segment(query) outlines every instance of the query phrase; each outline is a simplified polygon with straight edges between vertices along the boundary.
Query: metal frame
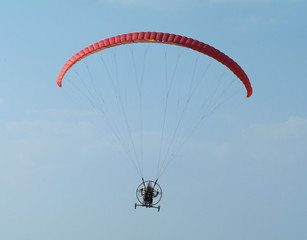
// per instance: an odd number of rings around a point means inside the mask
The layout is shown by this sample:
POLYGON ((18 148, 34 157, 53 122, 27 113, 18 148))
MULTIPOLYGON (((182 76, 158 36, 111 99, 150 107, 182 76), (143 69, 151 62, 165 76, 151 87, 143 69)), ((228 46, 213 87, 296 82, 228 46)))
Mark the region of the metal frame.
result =
POLYGON ((149 208, 157 208, 159 212, 160 210, 160 206, 156 206, 160 201, 162 197, 162 190, 161 186, 157 183, 158 179, 155 181, 150 180, 144 181, 143 177, 142 179, 142 183, 137 187, 136 192, 136 197, 137 199, 140 204, 135 203, 135 210, 137 206, 149 208), (143 197, 143 196, 141 193, 143 190, 149 183, 153 183, 152 184, 154 191, 158 193, 157 198, 156 200, 154 197, 153 201, 154 199, 153 203, 149 204, 144 202, 143 197))

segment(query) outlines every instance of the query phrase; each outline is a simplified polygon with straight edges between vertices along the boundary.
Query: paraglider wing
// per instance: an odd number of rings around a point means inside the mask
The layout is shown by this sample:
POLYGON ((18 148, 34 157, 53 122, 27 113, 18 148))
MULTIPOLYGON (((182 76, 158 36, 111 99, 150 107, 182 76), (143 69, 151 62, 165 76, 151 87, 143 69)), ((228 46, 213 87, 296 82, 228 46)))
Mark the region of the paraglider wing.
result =
POLYGON ((57 78, 57 82, 58 86, 62 87, 62 81, 67 71, 76 63, 82 59, 92 54, 102 50, 124 44, 140 43, 144 43, 148 42, 153 43, 172 44, 192 49, 196 51, 200 52, 213 58, 227 67, 241 80, 245 87, 247 92, 247 97, 250 97, 252 94, 252 88, 248 77, 242 68, 233 60, 224 53, 209 45, 194 39, 174 34, 165 33, 149 32, 137 32, 133 33, 124 34, 120 35, 103 40, 91 45, 82 50, 69 59, 62 68, 57 78))

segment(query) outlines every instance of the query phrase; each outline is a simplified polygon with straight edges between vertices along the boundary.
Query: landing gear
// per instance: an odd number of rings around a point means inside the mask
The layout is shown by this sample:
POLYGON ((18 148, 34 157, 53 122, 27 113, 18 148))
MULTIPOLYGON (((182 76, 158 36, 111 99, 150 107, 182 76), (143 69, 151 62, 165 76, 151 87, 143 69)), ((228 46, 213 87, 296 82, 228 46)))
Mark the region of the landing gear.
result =
POLYGON ((140 204, 135 203, 135 210, 137 206, 139 206, 149 208, 156 208, 159 213, 160 209, 160 206, 156 206, 160 201, 162 197, 162 189, 158 183, 157 184, 158 179, 155 181, 147 180, 146 182, 142 177, 142 183, 140 184, 136 190, 136 195, 137 199, 140 204))

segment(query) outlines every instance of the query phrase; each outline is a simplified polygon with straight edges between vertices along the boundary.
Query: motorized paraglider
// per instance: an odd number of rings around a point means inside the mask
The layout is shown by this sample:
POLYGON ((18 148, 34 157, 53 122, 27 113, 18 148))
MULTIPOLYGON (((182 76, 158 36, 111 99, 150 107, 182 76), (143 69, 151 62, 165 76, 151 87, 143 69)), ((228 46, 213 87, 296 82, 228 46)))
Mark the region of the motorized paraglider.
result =
POLYGON ((64 64, 57 77, 57 83, 60 88, 70 81, 72 87, 92 105, 103 116, 105 123, 112 132, 126 153, 128 158, 142 180, 136 191, 138 203, 135 207, 140 206, 161 209, 155 205, 161 201, 162 191, 158 181, 177 154, 209 115, 232 97, 233 93, 228 94, 233 85, 238 85, 241 92, 243 87, 248 99, 252 94, 252 88, 248 77, 242 68, 230 57, 213 47, 200 41, 187 37, 175 34, 156 32, 136 32, 116 36, 104 39, 85 48, 73 56, 64 64), (156 181, 144 180, 144 161, 152 162, 152 159, 157 159, 157 170, 156 181), (98 55, 98 60, 93 60, 93 64, 85 63, 85 75, 73 70, 83 60, 91 59, 92 55, 98 55), (207 72, 212 68, 213 63, 218 63, 216 75, 207 72), (222 81, 226 72, 231 73, 230 80, 222 81), (196 55, 193 60, 189 58, 190 53, 196 55), (139 45, 147 45, 139 50, 139 45), (163 67, 156 67, 159 63, 163 67), (175 57, 169 57, 174 53, 175 57), (222 66, 225 70, 219 70, 222 66))

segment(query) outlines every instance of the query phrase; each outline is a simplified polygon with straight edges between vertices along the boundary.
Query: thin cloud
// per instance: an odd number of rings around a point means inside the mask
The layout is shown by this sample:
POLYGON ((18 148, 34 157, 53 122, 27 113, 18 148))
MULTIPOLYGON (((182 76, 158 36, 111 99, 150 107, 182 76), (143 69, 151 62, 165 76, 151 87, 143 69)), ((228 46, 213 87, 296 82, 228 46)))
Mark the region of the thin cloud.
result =
POLYGON ((260 124, 251 126, 249 130, 250 134, 254 135, 255 136, 263 135, 270 139, 271 140, 289 140, 293 138, 307 137, 307 120, 299 117, 291 116, 284 122, 276 123, 261 125, 260 124))
MULTIPOLYGON (((171 6, 175 7, 181 5, 193 5, 198 4, 196 5, 218 4, 265 4, 274 3, 272 2, 280 3, 280 1, 276 0, 209 0, 205 1, 199 0, 158 0, 154 1, 134 0, 99 0, 99 3, 102 4, 108 3, 125 5, 128 6, 157 6, 155 7, 171 6)), ((286 0, 286 2, 294 3, 303 2, 307 0, 286 0)))
MULTIPOLYGON (((305 144, 307 140, 307 120, 299 117, 291 116, 286 121, 268 124, 259 124, 253 125, 244 130, 236 142, 236 146, 240 146, 241 152, 249 158, 249 157, 254 160, 273 162, 295 161, 304 157, 303 154, 307 154, 305 144)), ((238 148, 236 152, 240 152, 238 148)))
MULTIPOLYGON (((199 9, 203 7, 213 7, 215 8, 236 6, 240 5, 244 6, 249 5, 253 6, 256 5, 263 5, 265 6, 269 4, 277 4, 281 2, 277 0, 209 0, 205 1, 201 0, 158 0, 154 1, 136 0, 99 0, 99 4, 104 5, 106 4, 121 7, 127 7, 144 9, 148 9, 152 11, 167 11, 169 12, 186 11, 189 9, 199 9)), ((285 0, 286 3, 298 4, 307 0, 285 0)))
POLYGON ((262 165, 269 164, 290 163, 300 161, 307 155, 306 143, 307 139, 307 119, 295 116, 291 116, 286 120, 282 122, 255 124, 242 129, 242 131, 232 136, 226 137, 230 140, 222 142, 215 141, 199 142, 192 142, 191 148, 200 155, 204 152, 206 153, 206 158, 211 159, 215 161, 226 162, 230 161, 234 162, 241 161, 262 165))
POLYGON ((249 16, 251 17, 240 19, 238 19, 237 22, 239 22, 238 27, 239 30, 243 31, 256 28, 263 27, 270 27, 275 25, 279 23, 280 22, 278 18, 276 18, 269 16, 270 17, 262 16, 249 16))
POLYGON ((174 10, 183 9, 187 7, 195 6, 199 6, 203 5, 203 2, 199 0, 158 0, 154 1, 134 0, 100 0, 99 3, 101 4, 105 4, 120 5, 129 7, 150 8, 150 10, 167 10, 172 11, 174 10))

